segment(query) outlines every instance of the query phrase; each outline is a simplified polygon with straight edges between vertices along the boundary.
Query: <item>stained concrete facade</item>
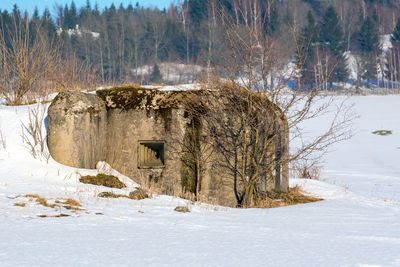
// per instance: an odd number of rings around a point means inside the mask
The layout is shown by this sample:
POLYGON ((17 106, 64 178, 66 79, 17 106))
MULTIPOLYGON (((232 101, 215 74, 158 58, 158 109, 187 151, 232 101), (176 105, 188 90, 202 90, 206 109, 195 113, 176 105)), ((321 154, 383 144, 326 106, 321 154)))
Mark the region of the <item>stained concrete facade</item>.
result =
MULTIPOLYGON (((57 161, 63 164, 80 168, 95 168, 97 161, 106 161, 114 168, 138 183, 146 186, 159 193, 185 197, 185 174, 185 167, 182 161, 182 145, 187 129, 188 121, 184 108, 175 102, 176 97, 183 92, 176 92, 172 91, 164 92, 140 88, 129 89, 123 88, 118 88, 113 90, 102 90, 96 95, 70 91, 61 92, 50 105, 48 113, 48 144, 51 155, 57 161)), ((214 153, 204 165, 201 181, 201 194, 198 199, 207 202, 221 205, 236 206, 236 200, 233 191, 233 181, 229 174, 218 166, 218 161, 222 156, 214 153)), ((288 168, 287 163, 281 163, 274 172, 275 190, 287 191, 288 186, 288 168)), ((287 157, 288 149, 287 129, 276 137, 276 145, 271 148, 273 157, 287 157)), ((213 142, 206 135, 203 142, 213 142)), ((287 127, 286 121, 278 127, 287 127)))

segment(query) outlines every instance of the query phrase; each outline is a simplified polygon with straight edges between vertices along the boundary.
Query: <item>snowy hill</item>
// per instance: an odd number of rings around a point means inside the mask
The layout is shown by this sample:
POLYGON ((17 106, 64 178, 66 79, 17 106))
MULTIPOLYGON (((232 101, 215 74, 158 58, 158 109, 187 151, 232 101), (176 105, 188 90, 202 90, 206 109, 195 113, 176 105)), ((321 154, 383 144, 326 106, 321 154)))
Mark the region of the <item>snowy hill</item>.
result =
MULTIPOLYGON (((106 199, 97 197, 98 192, 109 191, 105 188, 79 183, 79 175, 96 174, 97 170, 85 170, 63 166, 51 159, 34 159, 21 139, 21 121, 27 125, 30 106, 16 107, 0 106, 0 128, 4 142, 0 142, 0 266, 7 266, 94 266, 255 266, 400 266, 400 105, 400 96, 370 96, 351 98, 360 117, 356 122, 356 134, 352 139, 335 145, 322 167, 321 181, 297 179, 291 179, 291 186, 298 184, 311 194, 322 197, 325 201, 273 209, 236 209, 193 203, 175 197, 154 195, 149 199, 138 201, 124 198, 106 199), (39 205, 35 200, 35 194, 46 199, 49 205, 71 198, 82 204, 79 209, 71 210, 59 205, 55 208, 39 205), (178 205, 189 206, 191 213, 178 213, 173 210, 178 205), (392 131, 387 135, 372 134, 380 130, 392 131), (43 215, 54 216, 58 214, 70 215, 65 217, 39 217, 43 215)), ((127 193, 137 185, 125 177, 119 175, 129 188, 112 190, 117 193, 127 193)), ((311 133, 319 129, 322 121, 316 120, 304 126, 311 133)))

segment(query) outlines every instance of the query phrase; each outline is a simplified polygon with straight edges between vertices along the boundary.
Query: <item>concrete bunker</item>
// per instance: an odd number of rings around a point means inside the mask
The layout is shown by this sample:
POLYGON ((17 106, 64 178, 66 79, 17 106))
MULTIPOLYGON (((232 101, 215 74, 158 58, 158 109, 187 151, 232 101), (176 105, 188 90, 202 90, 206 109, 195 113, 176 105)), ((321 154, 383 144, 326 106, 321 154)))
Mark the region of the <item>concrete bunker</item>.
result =
MULTIPOLYGON (((212 133, 218 132, 218 127, 208 125, 207 119, 187 114, 187 103, 189 99, 204 99, 206 94, 210 102, 220 106, 221 95, 214 96, 201 90, 185 91, 163 91, 132 86, 130 87, 120 87, 97 91, 96 95, 72 91, 62 91, 53 101, 48 110, 49 121, 48 144, 50 153, 55 160, 63 164, 80 168, 95 168, 97 161, 106 161, 115 169, 142 185, 146 186, 158 193, 190 198, 197 193, 197 200, 227 206, 237 206, 234 189, 234 175, 226 171, 220 163, 224 156, 215 149, 210 149, 211 154, 207 156, 208 160, 201 164, 201 171, 193 167, 197 155, 187 147, 195 140, 198 147, 207 146, 211 148, 218 145, 212 133)), ((268 129, 264 129, 266 138, 271 144, 266 152, 268 155, 263 165, 279 161, 279 164, 272 165, 274 169, 259 175, 263 176, 256 186, 261 190, 273 189, 277 191, 286 191, 288 187, 288 137, 287 122, 280 109, 268 102, 270 108, 267 115, 270 123, 268 129)), ((200 102, 196 106, 196 111, 203 111, 205 104, 200 102)))

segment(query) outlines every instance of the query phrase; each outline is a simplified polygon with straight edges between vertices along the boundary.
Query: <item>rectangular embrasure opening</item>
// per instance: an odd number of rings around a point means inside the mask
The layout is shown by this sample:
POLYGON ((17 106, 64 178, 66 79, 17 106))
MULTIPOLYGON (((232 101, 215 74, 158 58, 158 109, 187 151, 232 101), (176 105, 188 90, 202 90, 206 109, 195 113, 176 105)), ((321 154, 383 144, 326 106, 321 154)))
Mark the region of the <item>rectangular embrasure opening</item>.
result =
POLYGON ((138 154, 138 163, 139 168, 161 168, 165 167, 164 150, 165 142, 163 141, 139 141, 138 154))

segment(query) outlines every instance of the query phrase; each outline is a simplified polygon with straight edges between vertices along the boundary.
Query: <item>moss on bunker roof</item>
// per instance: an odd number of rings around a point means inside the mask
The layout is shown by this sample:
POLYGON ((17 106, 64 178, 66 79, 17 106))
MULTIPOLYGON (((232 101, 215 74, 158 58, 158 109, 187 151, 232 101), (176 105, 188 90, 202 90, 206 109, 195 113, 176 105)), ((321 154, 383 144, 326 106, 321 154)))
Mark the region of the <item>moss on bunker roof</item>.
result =
POLYGON ((138 85, 129 85, 131 86, 114 87, 109 89, 97 90, 97 95, 105 101, 107 108, 126 109, 124 110, 133 109, 139 109, 154 110, 177 107, 177 105, 183 97, 189 94, 198 93, 199 90, 177 91, 160 91, 156 89, 152 89, 144 88, 138 85))
MULTIPOLYGON (((120 86, 107 89, 99 90, 95 93, 105 102, 107 109, 114 109, 131 110, 129 109, 157 110, 175 108, 181 105, 186 106, 188 103, 191 108, 195 107, 200 108, 204 113, 207 108, 201 103, 201 98, 196 98, 196 96, 209 95, 215 95, 219 99, 218 95, 226 92, 223 87, 221 92, 216 87, 212 90, 197 89, 181 91, 179 90, 161 91, 156 88, 145 88, 138 85, 134 84, 132 85, 120 86)), ((272 113, 274 109, 282 120, 286 120, 286 117, 280 108, 265 96, 261 95, 256 92, 248 91, 243 88, 238 88, 241 89, 235 92, 243 94, 243 99, 247 99, 248 96, 252 96, 252 101, 264 105, 270 108, 272 113)))
POLYGON ((108 108, 131 109, 157 109, 157 106, 155 102, 156 96, 161 93, 156 90, 143 88, 139 86, 125 86, 123 87, 116 87, 108 89, 100 90, 96 92, 98 96, 104 100, 108 108))
POLYGON ((99 95, 106 95, 112 93, 124 91, 128 91, 145 90, 152 90, 141 87, 140 85, 134 84, 130 84, 132 85, 118 86, 114 87, 105 89, 98 90, 95 92, 99 95))

